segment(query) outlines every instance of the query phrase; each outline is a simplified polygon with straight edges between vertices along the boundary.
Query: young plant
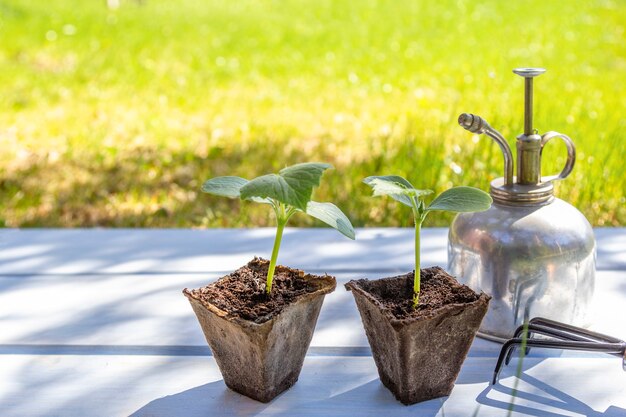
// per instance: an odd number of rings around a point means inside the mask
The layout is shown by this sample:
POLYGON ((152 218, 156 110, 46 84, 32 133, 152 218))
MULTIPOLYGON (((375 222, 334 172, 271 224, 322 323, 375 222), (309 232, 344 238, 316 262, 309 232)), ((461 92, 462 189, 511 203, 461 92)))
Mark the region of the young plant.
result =
POLYGON ((231 176, 216 177, 205 182, 202 187, 202 191, 210 194, 267 204, 273 208, 277 223, 277 229, 266 281, 266 293, 271 294, 273 277, 284 228, 291 216, 298 212, 302 212, 320 220, 334 228, 349 238, 355 240, 355 234, 352 224, 342 211, 332 203, 319 203, 311 200, 313 187, 319 186, 323 172, 333 166, 323 163, 302 163, 282 169, 278 174, 270 174, 261 176, 249 181, 241 177, 231 176))
POLYGON ((449 189, 440 194, 427 206, 422 198, 433 193, 432 190, 418 190, 407 180, 399 176, 372 176, 365 178, 363 182, 372 187, 374 196, 387 195, 412 209, 415 227, 415 262, 413 294, 413 308, 419 304, 420 286, 420 238, 421 226, 428 214, 433 211, 466 212, 484 211, 490 208, 492 201, 491 197, 483 191, 475 188, 462 186, 449 189))

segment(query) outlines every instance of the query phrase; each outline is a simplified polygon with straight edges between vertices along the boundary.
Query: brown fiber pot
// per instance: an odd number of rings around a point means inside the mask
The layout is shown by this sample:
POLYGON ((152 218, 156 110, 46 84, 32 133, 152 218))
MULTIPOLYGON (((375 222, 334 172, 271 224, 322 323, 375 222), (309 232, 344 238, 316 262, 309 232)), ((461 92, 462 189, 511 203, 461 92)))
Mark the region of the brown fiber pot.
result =
POLYGON ((384 291, 384 287, 392 281, 407 280, 406 275, 370 281, 365 279, 348 282, 345 287, 353 293, 382 383, 389 389, 400 402, 407 405, 443 396, 449 395, 481 322, 487 310, 490 297, 482 292, 475 302, 461 304, 449 304, 435 310, 428 317, 412 318, 400 320, 394 317, 371 293, 384 291))
POLYGON ((211 304, 206 304, 195 298, 189 290, 185 289, 183 293, 189 300, 199 322, 226 384, 230 389, 261 402, 268 402, 284 391, 290 388, 298 379, 316 324, 325 294, 332 292, 336 286, 336 278, 329 276, 308 276, 319 286, 316 291, 302 295, 269 320, 260 324, 231 315, 211 304))

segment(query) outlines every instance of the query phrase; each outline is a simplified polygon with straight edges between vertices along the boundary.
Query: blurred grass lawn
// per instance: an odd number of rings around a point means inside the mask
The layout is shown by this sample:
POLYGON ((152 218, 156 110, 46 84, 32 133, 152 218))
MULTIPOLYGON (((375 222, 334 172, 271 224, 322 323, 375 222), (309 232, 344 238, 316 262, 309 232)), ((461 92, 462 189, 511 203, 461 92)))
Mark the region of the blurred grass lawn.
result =
MULTIPOLYGON (((521 66, 543 66, 549 70, 535 82, 535 126, 541 133, 555 129, 575 139, 579 157, 573 175, 557 187, 557 195, 578 207, 597 226, 626 225, 624 161, 626 157, 626 1, 447 1, 215 0, 122 0, 119 9, 107 9, 105 1, 39 0, 0 0, 0 226, 156 226, 171 227, 272 225, 268 208, 209 196, 198 192, 203 180, 219 175, 257 176, 297 162, 324 161, 334 164, 314 198, 337 203, 358 226, 406 226, 411 224, 411 212, 390 199, 372 198, 361 178, 376 174, 403 174, 418 187, 440 191, 454 185, 469 185, 487 189, 490 180, 503 174, 500 150, 487 137, 474 137, 456 124, 457 114, 468 111, 481 115, 511 141, 523 130, 523 82, 510 69, 521 66)), ((551 143, 544 153, 544 174, 558 171, 565 161, 565 146, 551 143)), ((426 225, 446 225, 450 216, 431 216, 426 225)), ((304 216, 294 216, 291 225, 319 225, 304 216)))

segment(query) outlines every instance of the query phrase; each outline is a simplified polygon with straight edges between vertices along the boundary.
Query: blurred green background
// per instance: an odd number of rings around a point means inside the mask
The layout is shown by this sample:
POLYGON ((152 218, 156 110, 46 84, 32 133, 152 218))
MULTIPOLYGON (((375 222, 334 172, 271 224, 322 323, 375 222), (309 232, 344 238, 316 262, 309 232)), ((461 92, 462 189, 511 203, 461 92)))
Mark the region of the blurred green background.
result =
MULTIPOLYGON (((553 129, 569 135, 577 144, 578 160, 572 176, 557 186, 557 195, 579 208, 595 226, 626 225, 626 177, 624 173, 626 118, 626 1, 554 1, 298 0, 176 0, 77 1, 67 0, 0 0, 0 226, 226 227, 268 225, 274 222, 267 207, 209 196, 198 191, 204 179, 219 175, 258 176, 297 162, 322 161, 335 164, 314 196, 319 201, 333 201, 359 226, 410 226, 410 211, 389 198, 373 198, 361 179, 367 175, 398 174, 409 178, 415 186, 440 191, 454 185, 471 185, 487 190, 490 180, 502 175, 502 157, 498 147, 487 138, 474 136, 456 125, 459 112, 479 113, 512 142, 523 125, 523 81, 510 70, 520 66, 543 66, 549 71, 535 81, 535 127, 542 133, 553 129)), ((544 153, 544 174, 559 171, 565 161, 565 146, 551 142, 544 153)), ((291 225, 320 225, 309 217, 293 216, 291 225)), ((450 216, 430 216, 426 225, 446 225, 450 216)))

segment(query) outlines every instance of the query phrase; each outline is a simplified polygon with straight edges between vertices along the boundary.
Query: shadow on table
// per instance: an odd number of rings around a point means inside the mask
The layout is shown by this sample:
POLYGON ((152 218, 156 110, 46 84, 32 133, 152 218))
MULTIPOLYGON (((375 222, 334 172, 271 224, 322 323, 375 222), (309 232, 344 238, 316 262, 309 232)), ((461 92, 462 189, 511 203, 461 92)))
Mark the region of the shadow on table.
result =
POLYGON ((566 393, 555 388, 523 372, 519 379, 529 385, 534 392, 528 392, 520 388, 516 389, 499 384, 491 385, 481 392, 476 399, 479 404, 504 410, 511 410, 526 416, 545 417, 554 417, 569 416, 574 413, 590 417, 626 417, 626 410, 612 405, 603 412, 593 410, 590 406, 566 393), (488 398, 491 393, 499 394, 502 399, 488 398), (537 408, 551 407, 554 411, 548 411, 537 408))
POLYGON ((409 416, 434 417, 439 413, 447 398, 446 397, 425 402, 410 406, 405 406, 395 400, 392 394, 382 385, 377 378, 335 395, 329 395, 328 390, 306 391, 295 386, 269 403, 265 404, 250 399, 226 388, 222 380, 197 387, 175 394, 154 400, 133 413, 130 417, 140 417, 181 416, 190 417, 229 416, 253 416, 261 413, 276 416, 344 416, 368 416, 377 417, 391 414, 398 417, 409 416))
POLYGON ((236 415, 254 415, 262 411, 269 405, 252 400, 225 387, 224 383, 220 380, 193 388, 182 392, 154 400, 133 413, 128 417, 144 417, 173 416, 198 417, 236 415))
MULTIPOLYGON (((408 406, 401 404, 377 377, 370 381, 328 398, 321 398, 315 402, 307 405, 307 409, 311 411, 308 415, 341 416, 380 416, 391 415, 400 417, 407 416, 434 417, 439 413, 448 397, 444 397, 408 406)), ((294 415, 293 412, 280 415, 294 415)))

